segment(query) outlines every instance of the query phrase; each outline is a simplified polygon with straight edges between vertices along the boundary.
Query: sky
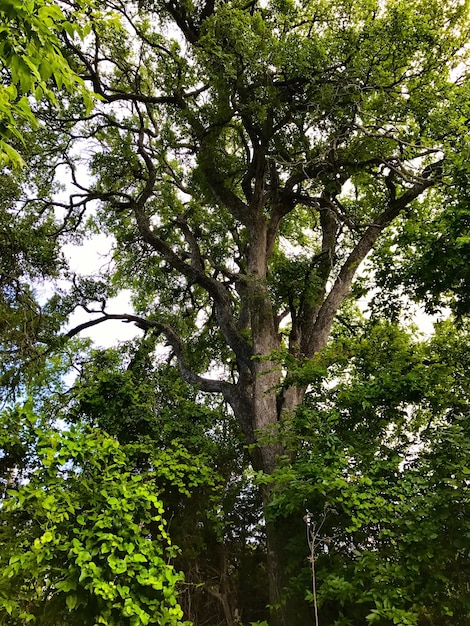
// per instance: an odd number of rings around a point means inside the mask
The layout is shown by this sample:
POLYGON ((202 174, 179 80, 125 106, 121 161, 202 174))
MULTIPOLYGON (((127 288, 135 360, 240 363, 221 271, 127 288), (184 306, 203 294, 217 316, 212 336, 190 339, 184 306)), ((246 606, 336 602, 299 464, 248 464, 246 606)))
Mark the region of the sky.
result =
MULTIPOLYGON (((70 269, 80 275, 89 275, 98 273, 109 266, 109 257, 112 246, 112 239, 105 235, 95 235, 92 239, 84 241, 81 246, 71 245, 65 246, 64 251, 70 262, 70 269)), ((88 337, 92 339, 97 347, 105 348, 115 345, 120 341, 126 341, 142 334, 142 331, 132 324, 111 320, 85 330, 80 333, 80 337, 88 337)), ((105 312, 114 314, 133 313, 130 291, 122 291, 118 296, 109 300, 105 312)), ((71 317, 66 331, 84 322, 97 317, 86 312, 82 309, 78 309, 71 317)))

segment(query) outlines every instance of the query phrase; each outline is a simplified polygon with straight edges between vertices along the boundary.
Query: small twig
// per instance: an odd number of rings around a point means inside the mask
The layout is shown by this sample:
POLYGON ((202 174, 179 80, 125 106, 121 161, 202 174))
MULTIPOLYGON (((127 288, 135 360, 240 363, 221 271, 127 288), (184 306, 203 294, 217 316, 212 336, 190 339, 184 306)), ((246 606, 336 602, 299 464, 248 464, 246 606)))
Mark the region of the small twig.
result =
POLYGON ((315 626, 319 626, 318 607, 317 601, 316 584, 315 561, 315 545, 318 533, 326 517, 325 515, 318 529, 316 529, 316 523, 313 518, 313 516, 307 508, 306 510, 306 514, 303 518, 306 524, 307 541, 310 551, 309 560, 311 564, 312 574, 312 589, 314 608, 315 622, 315 626))
POLYGON ((312 591, 314 608, 315 626, 319 626, 318 606, 316 586, 315 555, 315 549, 323 540, 319 540, 320 532, 330 512, 335 513, 337 512, 333 509, 332 509, 329 503, 326 503, 322 514, 322 518, 319 525, 317 526, 312 513, 306 508, 306 514, 303 519, 306 524, 307 541, 310 552, 308 560, 310 561, 312 573, 312 591))

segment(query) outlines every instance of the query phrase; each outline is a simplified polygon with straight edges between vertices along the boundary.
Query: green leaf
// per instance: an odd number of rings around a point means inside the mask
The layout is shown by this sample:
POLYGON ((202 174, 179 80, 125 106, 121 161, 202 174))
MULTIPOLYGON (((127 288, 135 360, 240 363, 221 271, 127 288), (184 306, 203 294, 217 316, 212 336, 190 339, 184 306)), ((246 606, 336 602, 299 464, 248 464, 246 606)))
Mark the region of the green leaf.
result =
POLYGON ((78 602, 78 598, 77 595, 73 594, 68 594, 66 598, 66 605, 69 611, 73 611, 76 607, 78 602))

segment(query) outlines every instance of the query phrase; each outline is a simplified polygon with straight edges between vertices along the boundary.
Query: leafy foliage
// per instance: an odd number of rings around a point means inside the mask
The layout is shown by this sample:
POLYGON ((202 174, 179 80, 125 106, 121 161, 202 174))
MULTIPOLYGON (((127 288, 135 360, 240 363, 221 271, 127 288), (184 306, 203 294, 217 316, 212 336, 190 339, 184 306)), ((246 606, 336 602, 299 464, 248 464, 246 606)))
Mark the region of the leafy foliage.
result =
POLYGON ((141 443, 128 451, 133 466, 141 471, 149 462, 147 455, 142 453, 142 446, 157 451, 158 461, 152 460, 152 466, 157 473, 156 483, 165 508, 166 517, 171 520, 171 537, 181 550, 175 557, 175 566, 185 573, 185 586, 181 589, 180 602, 186 617, 195 623, 203 622, 209 614, 214 621, 228 620, 237 610, 249 619, 264 615, 267 596, 262 582, 265 545, 263 533, 260 493, 254 485, 249 467, 249 459, 243 447, 241 434, 233 418, 222 404, 214 400, 199 397, 193 388, 183 381, 175 368, 153 360, 154 341, 150 338, 113 350, 92 352, 73 388, 72 396, 62 416, 71 422, 82 421, 107 430, 123 443, 141 443), (205 465, 199 468, 198 484, 188 483, 183 463, 194 464, 202 456, 205 465), (189 452, 186 459, 176 448, 177 442, 189 452), (166 464, 172 468, 177 458, 182 469, 168 471, 166 464))
MULTIPOLYGON (((79 13, 68 17, 61 9, 57 3, 50 0, 31 0, 24 2, 17 0, 4 0, 0 9, 0 68, 3 78, 0 90, 0 164, 24 165, 24 161, 11 142, 11 138, 23 141, 22 123, 36 130, 38 121, 31 107, 31 95, 38 101, 45 97, 54 105, 58 106, 57 93, 51 86, 52 81, 59 90, 63 88, 70 93, 79 91, 85 99, 89 110, 92 105, 91 93, 86 89, 83 80, 73 71, 64 55, 60 38, 62 32, 73 39, 77 36, 84 38, 89 30, 79 24, 79 13)), ((86 7, 85 3, 78 9, 83 11, 86 7)))
MULTIPOLYGON (((386 298, 390 292, 405 293, 411 300, 424 301, 427 312, 434 313, 450 309, 459 317, 468 315, 470 305, 468 300, 469 284, 468 267, 470 226, 468 200, 465 191, 469 178, 467 153, 469 149, 465 139, 461 139, 459 143, 460 153, 450 160, 446 167, 447 193, 445 197, 445 208, 442 212, 436 213, 434 202, 423 203, 415 217, 405 223, 399 223, 396 230, 389 238, 388 245, 376 257, 377 277, 384 290, 381 295, 386 298)), ((465 112, 461 111, 461 123, 468 123, 464 120, 465 112)), ((437 194, 436 200, 440 201, 442 197, 437 194)))
MULTIPOLYGON (((468 329, 456 331, 450 323, 441 324, 434 338, 418 343, 395 326, 367 324, 360 336, 351 338, 354 347, 349 367, 340 374, 333 364, 328 375, 336 382, 326 384, 322 395, 316 387, 293 420, 290 434, 295 451, 295 460, 287 461, 270 477, 261 478, 273 482, 273 499, 267 510, 268 516, 289 521, 295 513, 299 524, 305 507, 311 511, 318 533, 315 549, 317 593, 321 622, 336 624, 468 624, 469 590, 468 510, 470 504, 468 493, 470 450, 468 444, 469 412, 469 391, 463 371, 467 368, 468 329), (377 350, 377 342, 385 341, 382 350, 377 350)), ((290 532, 291 588, 298 586, 308 589, 311 571, 299 558, 308 554, 307 542, 300 534, 290 532)), ((314 597, 311 591, 306 596, 313 603, 314 597)), ((351 346, 342 342, 347 354, 351 346)))
POLYGON ((0 603, 3 619, 12 624, 34 621, 41 624, 182 624, 182 612, 176 600, 177 587, 184 578, 168 562, 178 551, 170 542, 156 485, 159 476, 163 476, 178 489, 186 489, 185 484, 195 485, 203 480, 200 467, 183 461, 183 451, 153 458, 154 469, 143 474, 133 472, 128 452, 114 439, 100 432, 77 428, 67 431, 44 427, 27 406, 3 414, 4 427, 2 431, 3 474, 7 483, 1 510, 1 524, 0 603), (25 474, 14 462, 11 455, 14 447, 23 445, 32 456, 25 474), (7 425, 21 426, 23 434, 14 442, 8 435, 7 425))

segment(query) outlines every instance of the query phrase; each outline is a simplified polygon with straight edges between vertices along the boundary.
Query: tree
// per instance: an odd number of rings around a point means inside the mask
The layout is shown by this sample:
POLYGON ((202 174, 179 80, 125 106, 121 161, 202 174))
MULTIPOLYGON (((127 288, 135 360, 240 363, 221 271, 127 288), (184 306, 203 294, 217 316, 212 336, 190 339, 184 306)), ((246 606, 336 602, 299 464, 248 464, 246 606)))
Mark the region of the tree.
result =
MULTIPOLYGON (((296 3, 197 3, 154 1, 125 2, 120 0, 101 4, 116 17, 110 21, 91 20, 87 42, 67 41, 68 52, 102 100, 90 118, 74 104, 57 116, 38 106, 37 114, 67 147, 57 153, 57 162, 67 164, 76 192, 70 196, 62 232, 79 222, 90 206, 90 231, 106 232, 114 237, 113 270, 95 288, 77 282, 63 309, 79 303, 96 316, 66 333, 70 338, 88 327, 114 319, 131 322, 167 344, 183 378, 201 392, 222 395, 240 425, 255 469, 272 475, 287 453, 285 428, 316 378, 298 377, 299 369, 309 363, 314 373, 316 360, 328 344, 335 319, 351 298, 364 294, 365 259, 373 250, 388 251, 387 264, 401 257, 387 238, 438 219, 447 198, 456 201, 454 176, 461 149, 466 145, 469 108, 467 72, 468 6, 466 2, 373 2, 369 0, 296 3), (119 288, 132 289, 135 311, 112 315, 106 311, 106 294, 119 288), (76 156, 78 147, 89 163, 92 180, 81 179, 76 156)), ((284 607, 277 606, 286 582, 286 524, 275 519, 267 524, 270 600, 276 607, 271 623, 306 624, 297 597, 284 607)), ((264 494, 266 507, 270 499, 269 483, 264 494)), ((55 201, 41 199, 50 210, 55 201)))

